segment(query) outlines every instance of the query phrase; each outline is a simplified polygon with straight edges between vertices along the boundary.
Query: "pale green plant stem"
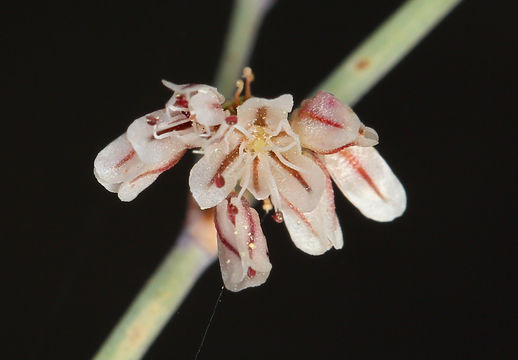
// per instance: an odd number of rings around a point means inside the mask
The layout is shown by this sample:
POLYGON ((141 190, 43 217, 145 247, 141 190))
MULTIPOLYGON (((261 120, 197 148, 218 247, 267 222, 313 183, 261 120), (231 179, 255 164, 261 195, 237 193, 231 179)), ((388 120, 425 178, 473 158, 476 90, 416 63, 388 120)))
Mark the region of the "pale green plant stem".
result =
POLYGON ((98 360, 105 359, 117 359, 124 360, 141 359, 174 312, 194 285, 207 266, 213 262, 216 256, 205 248, 187 231, 183 231, 175 244, 160 266, 151 277, 135 299, 94 358, 98 360))
MULTIPOLYGON (((201 274, 216 258, 216 252, 206 245, 207 241, 196 236, 198 232, 192 231, 196 224, 207 227, 196 220, 187 223, 176 243, 128 309, 93 359, 100 360, 114 359, 127 360, 141 359, 172 315, 180 305, 201 274)), ((460 0, 408 0, 384 23, 377 29, 321 84, 313 91, 324 90, 331 92, 348 104, 354 104, 412 49, 460 0)), ((256 0, 236 0, 230 28, 215 84, 222 93, 228 96, 231 92, 236 78, 249 57, 260 22, 272 1, 256 0)))
POLYGON ((235 81, 241 77, 240 75, 243 68, 248 62, 254 46, 258 31, 264 17, 276 0, 235 0, 234 7, 230 22, 230 26, 226 36, 224 50, 223 50, 214 84, 220 93, 226 97, 230 97, 235 87, 235 81))
POLYGON ((462 0, 409 0, 404 3, 341 63, 327 78, 314 89, 311 95, 320 90, 330 92, 346 103, 352 106, 367 92, 382 79, 384 75, 388 72, 427 34, 432 30, 434 26, 450 12, 462 0))

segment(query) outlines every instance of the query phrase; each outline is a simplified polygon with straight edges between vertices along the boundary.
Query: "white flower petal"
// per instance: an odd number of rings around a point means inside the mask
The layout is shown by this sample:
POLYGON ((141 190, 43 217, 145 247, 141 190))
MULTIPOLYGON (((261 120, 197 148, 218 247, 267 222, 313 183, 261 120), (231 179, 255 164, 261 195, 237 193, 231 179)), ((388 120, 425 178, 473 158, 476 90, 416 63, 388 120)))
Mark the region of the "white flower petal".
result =
MULTIPOLYGON (((300 153, 298 148, 294 148, 281 154, 280 154, 285 160, 303 171, 298 171, 287 165, 283 161, 280 156, 270 152, 269 160, 271 172, 275 180, 276 189, 279 193, 282 198, 284 198, 295 206, 300 212, 309 212, 316 208, 319 202, 325 187, 325 175, 321 169, 314 160, 300 153)), ((275 189, 271 189, 272 194, 275 189)), ((278 207, 279 204, 273 204, 278 207)))
POLYGON ((319 255, 325 253, 332 245, 337 249, 343 248, 343 237, 340 225, 335 211, 334 198, 334 194, 331 180, 324 167, 323 161, 315 157, 315 161, 323 170, 326 176, 326 186, 318 205, 313 211, 305 213, 301 212, 290 202, 284 200, 282 208, 283 218, 292 240, 299 249, 311 255, 319 255))
POLYGON ((221 142, 212 144, 204 149, 204 155, 193 167, 190 172, 189 183, 190 189, 194 198, 202 209, 210 208, 215 206, 227 197, 227 196, 234 188, 243 173, 244 169, 242 165, 245 160, 245 155, 240 154, 240 144, 242 135, 234 132, 227 141, 223 140, 221 142))
POLYGON ((121 201, 131 201, 141 192, 157 179, 160 174, 176 165, 183 156, 186 150, 183 151, 175 154, 175 156, 160 163, 150 164, 146 164, 141 168, 139 172, 130 179, 121 184, 118 190, 118 195, 121 201))
POLYGON ((160 163, 169 159, 184 151, 186 147, 184 143, 180 141, 178 136, 173 133, 168 137, 161 139, 154 139, 153 126, 149 124, 149 119, 156 119, 158 124, 164 127, 163 131, 170 131, 166 128, 174 129, 174 124, 168 124, 168 117, 165 113, 165 110, 159 110, 136 119, 128 128, 127 133, 127 137, 141 160, 145 163, 160 163))
POLYGON ((192 114, 196 114, 196 121, 202 125, 207 126, 215 126, 224 123, 226 117, 221 105, 224 101, 224 98, 213 88, 208 86, 204 89, 201 89, 189 99, 189 108, 192 114))
POLYGON ((286 119, 293 106, 293 99, 292 95, 286 94, 270 100, 261 98, 253 97, 247 100, 237 108, 238 125, 246 129, 255 124, 255 125, 266 126, 272 130, 276 130, 281 122, 286 119))
POLYGON ((241 187, 246 187, 252 194, 257 200, 262 200, 266 198, 270 195, 270 191, 267 176, 268 172, 265 168, 269 166, 268 160, 265 160, 265 155, 259 154, 254 159, 250 158, 250 164, 245 167, 246 171, 240 183, 241 187))
POLYGON ((313 97, 302 102, 301 107, 294 112, 291 117, 291 124, 294 131, 299 135, 301 143, 303 146, 319 153, 331 153, 355 141, 359 134, 359 130, 362 125, 359 119, 353 110, 332 95, 328 93, 320 91, 313 97))
POLYGON ((94 173, 99 182, 108 190, 116 193, 120 184, 133 176, 143 165, 125 134, 123 134, 109 144, 99 153, 94 161, 94 173))
POLYGON ((218 254, 224 284, 227 289, 235 292, 250 287, 258 286, 264 283, 268 277, 272 267, 268 257, 267 243, 261 228, 259 216, 255 210, 251 208, 244 197, 240 200, 235 197, 231 197, 219 203, 215 213, 215 223, 218 235, 218 254))
POLYGON ((406 194, 402 185, 380 154, 373 147, 360 147, 354 146, 333 154, 324 156, 326 166, 333 179, 347 199, 354 205, 367 217, 377 221, 390 221, 402 215, 406 208, 406 194))

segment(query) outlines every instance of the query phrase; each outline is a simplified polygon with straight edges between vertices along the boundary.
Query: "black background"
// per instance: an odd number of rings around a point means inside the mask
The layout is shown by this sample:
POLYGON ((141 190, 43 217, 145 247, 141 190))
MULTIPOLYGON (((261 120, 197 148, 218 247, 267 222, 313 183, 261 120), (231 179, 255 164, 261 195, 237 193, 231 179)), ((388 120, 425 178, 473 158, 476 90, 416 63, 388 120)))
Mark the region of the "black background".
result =
MULTIPOLYGON (((387 76, 354 107, 363 122, 379 131, 381 141, 378 148, 406 187, 409 205, 404 217, 385 225, 366 219, 337 192, 337 209, 345 237, 345 248, 315 258, 294 248, 285 229, 267 218, 263 226, 268 239, 273 270, 266 285, 235 294, 225 291, 199 359, 329 358, 350 359, 385 358, 412 359, 509 358, 516 349, 516 314, 513 308, 513 253, 517 249, 515 223, 506 207, 512 208, 516 179, 512 149, 516 98, 515 26, 509 10, 502 9, 497 2, 465 1, 387 76)), ((7 166, 3 200, 6 235, 3 240, 5 313, 16 318, 4 324, 9 359, 89 359, 170 247, 183 221, 190 155, 130 203, 123 203, 96 183, 91 170, 96 153, 127 128, 132 119, 163 106, 171 93, 159 83, 162 78, 178 83, 211 83, 215 72, 231 7, 231 1, 170 2, 113 7, 100 2, 55 6, 26 4, 4 14, 4 111, 3 155, 7 166)), ((256 76, 254 94, 268 98, 291 92, 298 103, 349 52, 403 1, 304 2, 281 0, 264 23, 251 64, 256 76)), ((216 264, 206 272, 150 350, 146 359, 193 359, 222 284, 216 264)))

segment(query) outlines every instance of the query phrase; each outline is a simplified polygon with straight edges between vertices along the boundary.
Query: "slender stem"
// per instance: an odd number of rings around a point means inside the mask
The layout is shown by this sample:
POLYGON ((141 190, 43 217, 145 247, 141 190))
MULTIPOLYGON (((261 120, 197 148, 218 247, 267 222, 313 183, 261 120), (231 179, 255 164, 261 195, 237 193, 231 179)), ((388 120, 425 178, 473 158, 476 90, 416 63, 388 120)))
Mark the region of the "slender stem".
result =
POLYGON ((264 17, 276 0, 235 0, 233 12, 231 18, 229 30, 226 37, 224 49, 220 61, 215 82, 218 91, 228 98, 232 93, 235 87, 235 82, 239 77, 244 66, 246 66, 252 52, 260 25, 264 17))
POLYGON ((407 0, 339 65, 325 80, 314 89, 312 93, 322 90, 332 93, 346 103, 353 105, 376 84, 427 34, 432 30, 434 26, 450 12, 462 0, 407 0))
POLYGON ((197 205, 191 204, 190 209, 184 229, 169 253, 141 291, 95 356, 95 360, 115 359, 119 360, 132 360, 141 359, 174 312, 180 305, 205 269, 216 259, 216 235, 212 219, 212 213, 203 213, 198 209, 197 205))

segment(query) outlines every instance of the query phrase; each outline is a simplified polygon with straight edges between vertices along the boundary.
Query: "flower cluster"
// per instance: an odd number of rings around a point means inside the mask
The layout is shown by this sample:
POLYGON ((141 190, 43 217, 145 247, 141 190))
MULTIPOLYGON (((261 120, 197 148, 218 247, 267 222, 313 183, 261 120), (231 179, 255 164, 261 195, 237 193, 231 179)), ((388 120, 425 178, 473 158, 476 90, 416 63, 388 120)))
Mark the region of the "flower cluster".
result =
POLYGON ((231 292, 265 283, 271 269, 266 241, 257 212, 250 204, 245 195, 249 194, 258 200, 262 200, 264 210, 272 210, 274 221, 284 222, 295 245, 304 252, 314 255, 322 254, 332 247, 339 249, 343 246, 342 232, 335 211, 332 179, 345 196, 366 216, 377 221, 390 221, 402 214, 406 206, 406 195, 404 189, 387 164, 373 147, 378 143, 378 134, 372 129, 365 126, 351 109, 329 93, 321 92, 306 100, 294 112, 292 95, 283 95, 273 99, 251 97, 250 84, 253 79, 250 68, 244 70, 245 83, 240 82, 234 99, 228 101, 213 87, 195 84, 177 85, 164 81, 164 85, 174 91, 173 95, 164 108, 137 119, 129 126, 128 130, 99 153, 94 164, 94 173, 99 182, 109 191, 116 192, 122 201, 131 201, 163 172, 174 166, 189 149, 197 149, 205 155, 191 168, 189 183, 192 194, 201 209, 215 208, 215 224, 218 235, 218 253, 224 284, 231 292), (247 89, 242 97, 243 86, 247 89))

